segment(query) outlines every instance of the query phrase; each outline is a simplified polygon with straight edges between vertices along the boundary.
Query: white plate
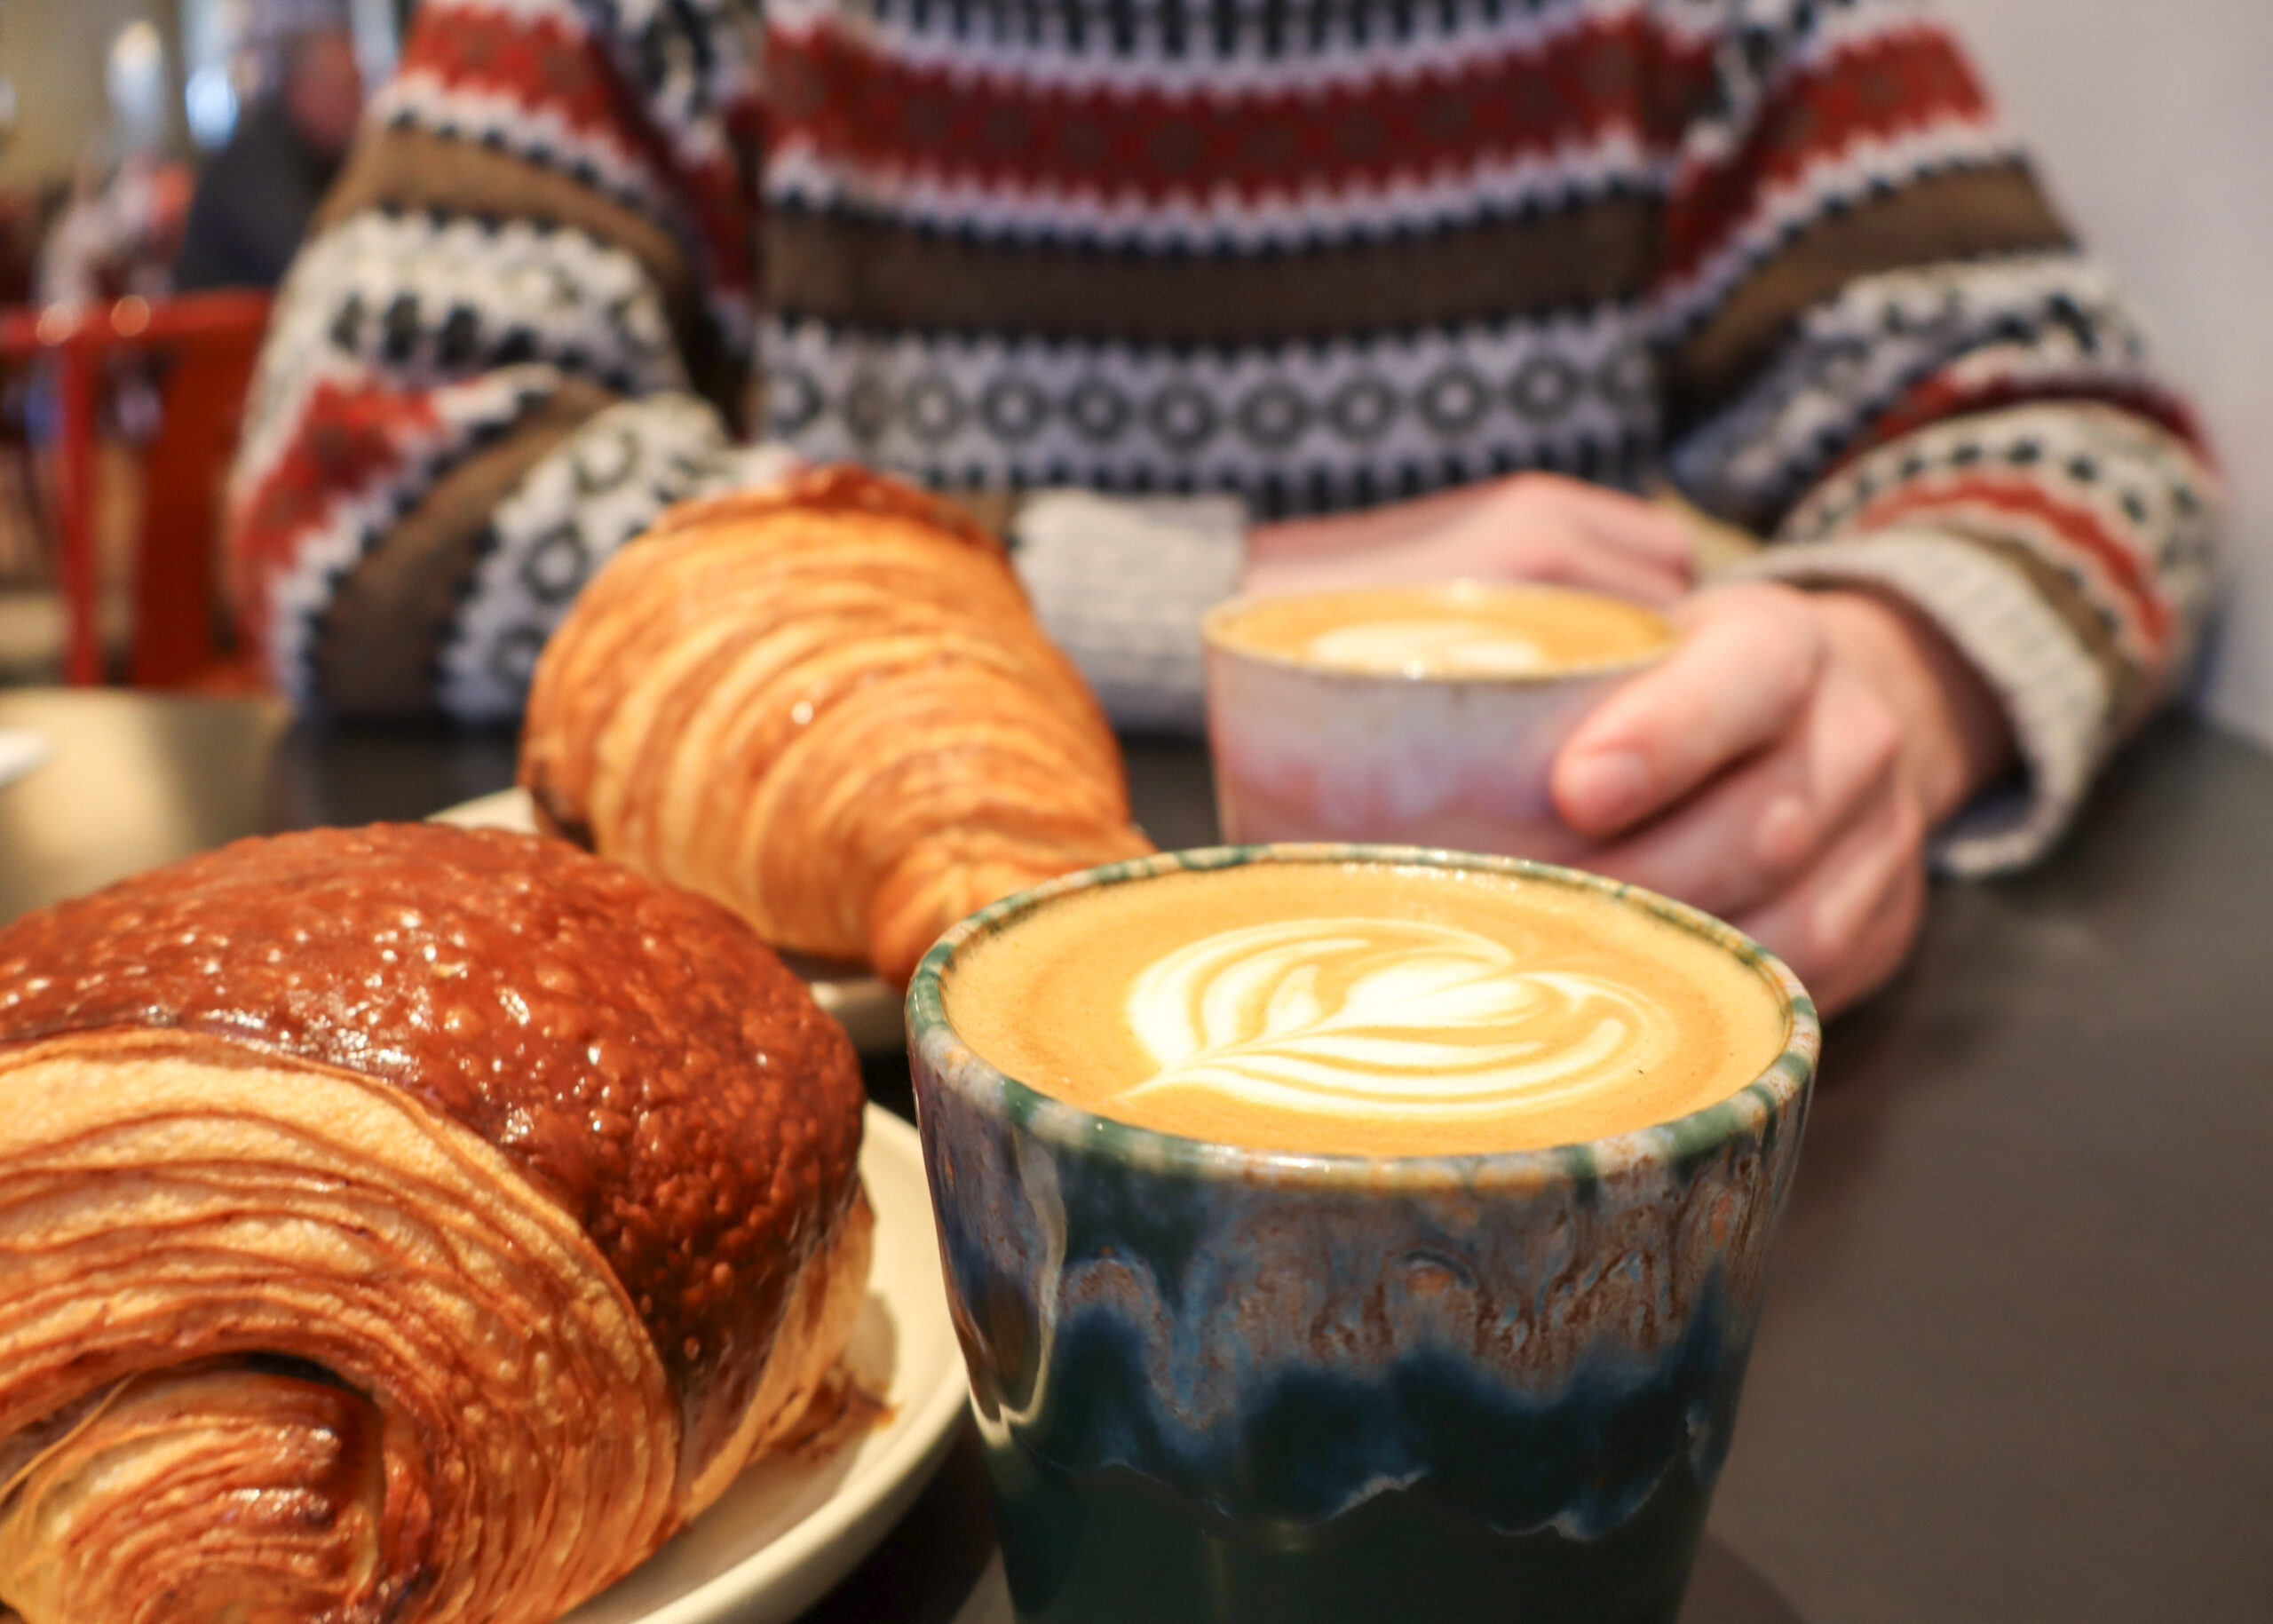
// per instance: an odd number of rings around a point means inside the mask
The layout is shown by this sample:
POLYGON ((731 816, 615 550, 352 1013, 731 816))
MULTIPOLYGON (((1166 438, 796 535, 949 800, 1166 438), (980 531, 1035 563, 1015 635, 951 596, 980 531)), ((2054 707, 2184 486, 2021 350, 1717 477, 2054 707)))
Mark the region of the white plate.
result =
POLYGON ((28 774, 45 763, 53 754, 49 741, 41 734, 20 729, 0 728, 0 786, 28 774))
POLYGON ((943 1457, 966 1401, 966 1374, 950 1321, 918 1137, 903 1121, 871 1105, 867 1109, 860 1168, 877 1220, 868 1296, 848 1354, 858 1374, 894 1407, 889 1422, 818 1462, 764 1461, 743 1474, 719 1501, 639 1568, 561 1621, 571 1624, 784 1624, 816 1602, 867 1553, 911 1502, 943 1457))
MULTIPOLYGON (((902 1050, 906 1042, 903 1008, 900 999, 883 981, 856 968, 787 953, 783 960, 807 982, 818 1003, 843 1025, 861 1054, 889 1054, 902 1050)), ((527 833, 537 833, 533 807, 525 791, 516 787, 471 800, 432 814, 432 820, 473 828, 495 828, 527 833)))

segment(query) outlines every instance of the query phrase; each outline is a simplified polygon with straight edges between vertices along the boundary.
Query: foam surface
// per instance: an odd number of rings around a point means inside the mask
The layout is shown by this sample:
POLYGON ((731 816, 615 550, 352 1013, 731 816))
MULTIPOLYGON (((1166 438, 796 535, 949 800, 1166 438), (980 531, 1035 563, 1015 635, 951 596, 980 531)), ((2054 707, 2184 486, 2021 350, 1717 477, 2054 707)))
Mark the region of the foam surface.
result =
POLYGON ((1674 633, 1663 619, 1649 610, 1607 597, 1548 587, 1453 582, 1434 585, 1339 590, 1260 601, 1236 608, 1211 622, 1210 635, 1219 645, 1239 651, 1355 674, 1461 678, 1523 678, 1560 675, 1642 661, 1671 646, 1674 633))
POLYGON ((1423 1153, 1544 1147, 1667 1121, 1727 1097, 1760 1074, 1783 1047, 1788 1020, 1770 984, 1739 959, 1635 906, 1553 882, 1414 866, 1260 863, 1077 892, 962 952, 950 968, 944 988, 949 1019, 983 1057, 1029 1086, 1115 1119, 1224 1143, 1318 1153, 1423 1153))

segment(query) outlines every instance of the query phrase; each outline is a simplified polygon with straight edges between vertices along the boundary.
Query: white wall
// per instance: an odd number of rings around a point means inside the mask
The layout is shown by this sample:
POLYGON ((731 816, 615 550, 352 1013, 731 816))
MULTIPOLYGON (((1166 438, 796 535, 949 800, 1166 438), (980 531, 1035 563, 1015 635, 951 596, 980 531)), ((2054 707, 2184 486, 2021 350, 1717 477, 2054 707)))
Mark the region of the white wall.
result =
POLYGON ((2226 610, 2206 675, 2209 711, 2222 722, 2273 747, 2273 0, 1940 0, 1980 59, 2007 109, 2034 143, 2055 194, 2095 250, 2115 265, 2158 333, 2168 368, 2204 408, 2232 490, 2226 610))
POLYGON ((99 145, 111 121, 104 84, 104 62, 113 37, 125 23, 146 19, 156 24, 169 59, 169 129, 178 128, 178 31, 175 21, 176 0, 0 0, 0 68, 15 86, 19 128, 0 158, 0 182, 13 183, 68 176, 80 155, 99 145))

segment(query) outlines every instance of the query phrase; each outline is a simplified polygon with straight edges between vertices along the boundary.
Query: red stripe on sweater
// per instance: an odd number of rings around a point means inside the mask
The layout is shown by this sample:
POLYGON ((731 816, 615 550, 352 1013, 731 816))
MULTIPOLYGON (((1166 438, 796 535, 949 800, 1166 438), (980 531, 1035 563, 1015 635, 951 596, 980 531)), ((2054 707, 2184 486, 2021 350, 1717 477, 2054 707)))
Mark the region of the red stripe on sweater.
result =
POLYGON ((410 458, 412 444, 429 439, 440 423, 429 395, 374 387, 322 384, 311 393, 286 452, 240 506, 232 538, 233 558, 249 631, 256 639, 264 636, 270 614, 269 591, 310 535, 328 526, 340 504, 359 499, 400 473, 410 458))
POLYGON ((422 11, 402 52, 401 72, 425 74, 449 89, 506 96, 528 111, 551 114, 579 134, 614 140, 627 160, 657 167, 654 143, 638 139, 643 116, 586 32, 553 18, 512 18, 485 10, 430 4, 422 11))
POLYGON ((2160 594, 2147 564, 2087 506, 2061 502, 2053 492, 2021 475, 1976 471, 1913 480, 1866 503, 1857 518, 1861 529, 1878 529, 1954 510, 1970 509, 2022 519, 2053 534, 2080 558, 2090 562, 2117 596, 2116 609, 2133 621, 2157 661, 2166 650, 2174 624, 2173 610, 2160 594))
POLYGON ((2214 456, 2198 417, 2187 403, 2158 384, 2144 380, 2126 383, 2087 373, 2066 376, 2034 374, 2023 377, 1953 377, 1941 373, 1916 386, 1870 424, 1832 466, 1834 471, 1881 445, 1941 421, 2017 406, 2057 401, 2104 404, 2149 420, 2186 444, 2206 464, 2214 466, 2214 456))
POLYGON ((1995 117, 1992 103, 1953 38, 1936 27, 1920 26, 1854 43, 1832 51, 1770 92, 1743 146, 1721 163, 1690 172, 1677 181, 1667 211, 1667 276, 1684 277, 1753 225, 1772 195, 1802 180, 1810 172, 1842 161, 1860 144, 1918 135, 1937 126, 1986 124, 1995 117))
MULTIPOLYGON (((553 17, 519 18, 430 2, 420 12, 402 56, 402 71, 422 74, 446 90, 504 97, 531 113, 550 114, 579 136, 608 143, 677 197, 701 239, 716 281, 730 290, 746 290, 754 286, 750 251, 754 218, 754 195, 749 178, 729 157, 698 158, 672 147, 586 32, 553 17)), ((729 131, 736 117, 748 123, 748 107, 725 108, 721 128, 729 131)))
POLYGON ((1574 29, 1541 44, 1418 77, 1382 78, 1311 91, 1082 88, 978 80, 969 74, 896 62, 837 27, 772 36, 768 46, 770 137, 777 150, 793 144, 829 162, 942 180, 1153 202, 1204 192, 1253 197, 1412 183, 1417 178, 1577 149, 1623 131, 1649 148, 1667 146, 1711 82, 1711 56, 1691 43, 1671 43, 1642 20, 1628 17, 1574 29))

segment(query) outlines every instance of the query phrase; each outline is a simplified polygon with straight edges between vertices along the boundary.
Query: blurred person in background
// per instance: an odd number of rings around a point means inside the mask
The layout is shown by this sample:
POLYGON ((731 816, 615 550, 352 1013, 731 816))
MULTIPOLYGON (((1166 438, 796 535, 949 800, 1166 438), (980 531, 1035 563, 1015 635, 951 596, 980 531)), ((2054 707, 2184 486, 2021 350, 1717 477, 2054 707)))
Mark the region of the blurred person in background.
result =
POLYGON ((179 250, 192 182, 186 168, 163 157, 167 102, 166 55, 159 31, 148 20, 136 20, 117 29, 106 51, 103 80, 108 118, 105 128, 80 155, 67 202, 41 246, 34 297, 42 304, 84 305, 127 296, 162 297, 170 287, 172 265, 179 250))
POLYGON ((91 155, 79 165, 68 198, 49 228, 39 255, 34 293, 39 304, 91 304, 132 295, 157 298, 168 292, 194 184, 186 168, 148 151, 130 151, 114 165, 91 155))
MULTIPOLYGON (((119 28, 106 53, 104 80, 108 124, 79 158, 67 200, 41 244, 33 293, 42 305, 93 306, 123 297, 162 298, 170 292, 194 181, 187 167, 163 155, 169 90, 164 48, 156 27, 146 19, 119 28)), ((99 396, 106 428, 131 442, 146 442, 158 429, 161 396, 148 357, 131 354, 107 357, 99 396)), ((34 445, 51 445, 63 431, 53 372, 44 362, 36 362, 10 404, 34 445)))
POLYGON ((210 161, 200 176, 175 273, 175 288, 183 292, 224 288, 273 289, 281 280, 351 146, 365 100, 348 12, 343 0, 255 0, 245 44, 265 63, 263 77, 268 87, 244 108, 225 147, 210 161))
POLYGON ((1318 0, 1193 5, 1009 0, 422 0, 405 54, 279 305, 237 472, 234 551, 252 639, 297 703, 337 715, 515 716, 537 652, 586 579, 671 500, 762 478, 785 458, 857 461, 994 502, 1041 618, 1125 727, 1197 725, 1201 611, 1231 591, 1466 575, 1553 580, 1675 605, 1683 646, 1596 711, 1555 764, 1557 810, 1598 845, 1584 866, 1680 896, 1762 939, 1833 1009, 1884 982, 1916 938, 1928 866, 1977 875, 2031 863, 2056 841, 2109 756, 2185 672, 2209 590, 2219 486, 2188 406, 2160 376, 2122 293, 2079 246, 1951 32, 1909 0, 1318 0), (1739 581, 1696 582, 1687 526, 1644 496, 1659 484, 1769 543, 1739 581))

